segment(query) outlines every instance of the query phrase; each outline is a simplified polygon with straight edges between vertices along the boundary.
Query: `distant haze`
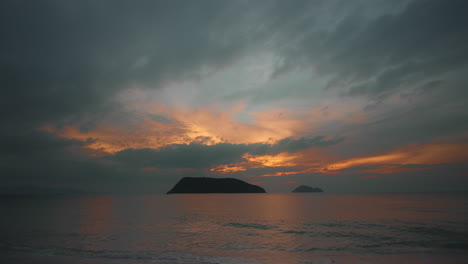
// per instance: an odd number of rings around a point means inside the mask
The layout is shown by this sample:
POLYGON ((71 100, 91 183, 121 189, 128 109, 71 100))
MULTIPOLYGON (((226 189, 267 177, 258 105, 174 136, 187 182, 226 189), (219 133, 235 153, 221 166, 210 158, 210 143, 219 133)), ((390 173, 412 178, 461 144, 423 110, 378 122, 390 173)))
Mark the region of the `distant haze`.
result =
POLYGON ((269 192, 289 192, 300 185, 317 186, 328 192, 360 192, 453 191, 468 190, 468 6, 465 0, 334 0, 184 1, 180 0, 150 1, 31 1, 3 0, 0 4, 0 71, 0 193, 165 193, 184 176, 231 177, 259 185, 269 192))

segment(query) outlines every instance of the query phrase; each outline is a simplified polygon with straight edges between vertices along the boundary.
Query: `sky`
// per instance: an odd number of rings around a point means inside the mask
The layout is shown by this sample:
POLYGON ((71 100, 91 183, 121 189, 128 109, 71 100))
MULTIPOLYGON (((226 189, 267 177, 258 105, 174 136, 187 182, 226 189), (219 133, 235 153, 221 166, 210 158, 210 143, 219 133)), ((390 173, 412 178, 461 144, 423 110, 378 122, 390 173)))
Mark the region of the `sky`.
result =
POLYGON ((330 192, 394 192, 457 191, 468 190, 468 4, 465 0, 304 0, 285 1, 281 0, 116 1, 4 1, 0 2, 0 71, 0 193, 19 192, 164 193, 183 177, 231 177, 262 186, 269 192, 289 192, 299 185, 316 186, 330 192))

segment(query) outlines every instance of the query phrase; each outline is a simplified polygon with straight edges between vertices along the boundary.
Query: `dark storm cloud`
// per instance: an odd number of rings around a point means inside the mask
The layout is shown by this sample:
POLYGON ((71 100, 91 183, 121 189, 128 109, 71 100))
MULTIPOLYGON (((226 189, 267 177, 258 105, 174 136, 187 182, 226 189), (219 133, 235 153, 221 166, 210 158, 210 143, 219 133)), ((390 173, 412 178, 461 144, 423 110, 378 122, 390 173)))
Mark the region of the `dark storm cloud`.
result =
MULTIPOLYGON (((136 3, 129 1, 1 1, 1 49, 2 119, 13 121, 49 120, 84 111, 92 111, 102 107, 114 93, 130 84, 141 84, 156 88, 163 82, 200 74, 200 67, 224 65, 257 43, 267 43, 284 57, 285 64, 294 67, 310 63, 320 72, 338 76, 333 83, 342 84, 345 80, 348 94, 385 94, 407 82, 426 80, 428 75, 434 77, 455 69, 459 69, 467 64, 467 2, 460 0, 447 1, 422 0, 411 2, 399 12, 383 12, 378 7, 383 3, 336 1, 265 1, 259 2, 237 1, 233 3, 229 1, 140 1, 136 3), (366 15, 361 6, 371 7, 366 15)), ((392 1, 388 6, 405 6, 406 1, 392 1)))
POLYGON ((225 64, 241 51, 248 41, 249 32, 236 20, 239 13, 246 13, 246 6, 240 3, 233 5, 223 1, 199 1, 195 2, 177 1, 98 1, 2 1, 0 8, 1 25, 0 62, 2 94, 1 99, 1 119, 16 123, 37 122, 55 120, 82 112, 102 111, 115 93, 131 84, 137 84, 158 88, 162 82, 199 75, 201 66, 219 66, 225 64))
POLYGON ((309 68, 330 79, 327 88, 345 96, 365 97, 369 99, 364 110, 370 113, 386 113, 366 124, 352 125, 347 129, 357 133, 356 144, 341 150, 344 155, 383 151, 398 145, 420 142, 429 142, 437 138, 463 134, 468 130, 468 111, 464 108, 468 103, 468 35, 468 2, 461 0, 450 1, 432 0, 418 0, 414 1, 388 1, 388 5, 401 6, 392 11, 379 14, 382 10, 368 1, 367 6, 376 7, 367 15, 359 9, 353 9, 354 2, 341 2, 344 6, 348 5, 348 12, 335 20, 339 22, 328 28, 311 27, 311 30, 304 30, 304 14, 310 10, 301 10, 296 14, 295 23, 291 22, 283 33, 278 35, 279 41, 283 46, 280 51, 284 59, 284 64, 278 68, 278 74, 298 67, 309 68), (389 105, 386 100, 394 100, 389 105), (391 109, 393 103, 395 109, 391 109))
MULTIPOLYGON (((99 181, 110 178, 117 181, 134 173, 106 165, 95 159, 87 159, 81 155, 70 153, 70 148, 78 147, 84 143, 51 138, 34 130, 45 123, 66 124, 80 119, 83 114, 92 120, 106 112, 119 112, 119 106, 112 100, 118 92, 132 85, 137 85, 157 89, 164 83, 180 79, 199 77, 203 67, 216 68, 226 64, 240 54, 254 35, 238 21, 239 14, 244 14, 243 21, 247 23, 248 9, 244 2, 231 3, 222 1, 140 1, 136 3, 131 1, 1 1, 0 6, 0 88, 0 121, 2 125, 0 157, 2 182, 36 182, 44 184, 71 182, 99 181)), ((87 129, 90 124, 85 124, 79 129, 87 129)))
POLYGON ((346 94, 368 94, 374 96, 387 95, 409 83, 420 83, 423 88, 427 81, 440 81, 442 74, 466 66, 468 39, 466 11, 466 1, 412 1, 404 8, 406 1, 394 1, 387 6, 403 6, 402 11, 383 12, 379 8, 380 2, 280 1, 249 2, 245 1, 140 1, 136 3, 129 1, 2 1, 0 59, 2 93, 0 117, 3 123, 20 123, 34 125, 41 122, 62 120, 86 112, 108 111, 113 106, 111 98, 120 90, 134 84, 157 88, 163 83, 200 75, 202 67, 218 67, 226 64, 259 43, 265 43, 284 59, 283 69, 312 64, 317 71, 329 74, 334 78, 330 86, 343 86, 346 94), (371 19, 361 10, 363 6, 368 7, 371 19))
POLYGON ((25 130, 13 134, 3 132, 0 141, 2 148, 0 152, 0 194, 42 194, 46 193, 51 194, 77 193, 84 192, 146 192, 150 193, 159 192, 165 192, 173 182, 175 178, 179 178, 183 176, 178 172, 159 174, 147 174, 135 169, 134 165, 119 164, 100 157, 90 157, 80 148, 88 142, 53 137, 49 132, 25 130))
POLYGON ((13 134, 4 133, 0 141, 2 148, 0 155, 0 165, 3 188, 0 188, 0 193, 21 193, 25 192, 34 193, 61 193, 75 191, 108 192, 163 192, 180 177, 186 176, 187 172, 167 170, 148 173, 140 169, 147 167, 157 167, 161 169, 189 168, 198 170, 192 172, 194 176, 205 175, 200 169, 206 169, 214 165, 224 164, 242 161, 242 154, 249 153, 257 155, 287 151, 293 152, 312 147, 325 147, 339 143, 343 139, 326 139, 322 137, 294 139, 284 139, 275 145, 261 144, 232 144, 224 143, 209 146, 195 143, 190 144, 172 145, 157 150, 149 149, 128 149, 107 157, 90 157, 80 148, 88 142, 57 138, 46 132, 25 130, 23 133, 13 134), (304 143, 300 147, 297 143, 304 143))
MULTIPOLYGON (((288 28, 287 37, 295 41, 292 47, 284 49, 286 60, 285 64, 295 67, 312 63, 318 72, 335 76, 328 86, 336 88, 345 88, 345 92, 352 95, 365 94, 376 96, 388 95, 397 90, 407 88, 409 84, 431 81, 435 78, 440 78, 443 74, 468 66, 468 19, 466 15, 468 8, 468 2, 461 0, 448 1, 432 0, 411 1, 401 12, 385 14, 371 18, 366 18, 362 12, 357 11, 346 14, 336 26, 328 30, 315 30, 304 31, 303 24, 297 23, 288 28)), ((403 2, 392 1, 397 6, 403 2)), ((302 18, 299 12, 295 17, 302 18)))
POLYGON ((144 167, 173 168, 207 168, 213 165, 218 164, 235 162, 240 160, 242 155, 247 152, 248 147, 245 145, 236 145, 224 143, 210 146, 201 144, 192 143, 187 145, 183 144, 179 145, 172 145, 155 150, 153 149, 129 149, 121 151, 115 154, 111 159, 128 164, 131 166, 144 167))
POLYGON ((468 131, 468 113, 464 109, 464 103, 451 100, 444 104, 438 101, 434 102, 429 101, 425 104, 414 106, 410 109, 393 114, 387 118, 361 126, 364 132, 356 137, 361 140, 365 140, 367 145, 365 149, 369 151, 379 151, 383 149, 391 148, 396 145, 411 144, 416 142, 429 143, 436 138, 450 135, 453 141, 459 140, 460 136, 464 134, 468 131))
POLYGON ((324 137, 320 136, 313 138, 302 138, 298 139, 286 138, 273 145, 267 144, 239 144, 221 143, 213 145, 207 145, 195 143, 187 144, 177 144, 171 145, 157 149, 127 149, 119 152, 114 155, 109 157, 110 159, 128 164, 129 166, 144 167, 171 168, 194 168, 199 169, 204 168, 208 168, 214 165, 227 164, 243 161, 242 155, 247 153, 255 155, 273 154, 286 151, 289 152, 295 152, 315 147, 316 148, 324 147, 334 145, 340 143, 345 138, 327 139, 324 137))
POLYGON ((46 156, 54 154, 62 154, 66 148, 84 146, 86 142, 82 142, 77 140, 58 138, 46 132, 40 131, 36 131, 24 130, 24 131, 12 133, 1 133, 0 143, 2 147, 0 154, 5 156, 3 157, 24 157, 25 155, 46 156))
POLYGON ((339 143, 343 141, 345 137, 340 137, 331 139, 327 139, 323 136, 319 136, 312 138, 306 138, 304 137, 299 139, 287 138, 281 140, 277 143, 271 147, 271 152, 280 152, 282 151, 295 152, 313 147, 324 147, 334 145, 339 143))
MULTIPOLYGON (((201 77, 205 69, 218 69, 263 47, 283 60, 276 74, 287 72, 298 67, 315 70, 321 76, 331 79, 327 88, 337 90, 342 96, 365 96, 371 99, 367 111, 375 110, 381 101, 397 93, 401 93, 401 100, 414 100, 414 105, 358 128, 357 147, 349 147, 350 151, 379 151, 382 145, 392 146, 417 140, 466 132, 468 128, 467 100, 468 66, 468 2, 463 0, 367 1, 178 1, 5 1, 0 2, 0 124, 0 171, 2 183, 84 186, 96 190, 124 189, 130 186, 137 188, 172 182, 171 175, 183 176, 176 173, 151 177, 134 169, 139 166, 151 166, 171 168, 206 168, 212 165, 241 161, 243 153, 264 154, 285 151, 294 152, 313 147, 322 147, 338 144, 343 138, 328 140, 322 137, 280 140, 276 145, 257 144, 173 145, 158 150, 130 149, 119 152, 113 157, 89 157, 78 151, 84 142, 56 138, 35 130, 47 122, 58 126, 81 119, 84 114, 94 117, 110 112, 121 118, 124 114, 114 100, 115 94, 133 85, 155 90, 172 81, 201 77)), ((153 115, 153 120, 164 123, 173 122, 163 116, 153 115)), ((88 129, 85 123, 80 129, 88 129)))
POLYGON ((25 159, 15 162, 11 162, 2 166, 2 185, 0 188, 0 193, 69 193, 69 191, 77 191, 103 193, 110 192, 161 193, 167 191, 170 185, 179 178, 185 176, 180 173, 173 171, 163 173, 146 173, 140 170, 136 170, 132 167, 109 163, 100 159, 96 158, 73 157, 69 155, 65 155, 60 158, 48 156, 31 159, 25 159))

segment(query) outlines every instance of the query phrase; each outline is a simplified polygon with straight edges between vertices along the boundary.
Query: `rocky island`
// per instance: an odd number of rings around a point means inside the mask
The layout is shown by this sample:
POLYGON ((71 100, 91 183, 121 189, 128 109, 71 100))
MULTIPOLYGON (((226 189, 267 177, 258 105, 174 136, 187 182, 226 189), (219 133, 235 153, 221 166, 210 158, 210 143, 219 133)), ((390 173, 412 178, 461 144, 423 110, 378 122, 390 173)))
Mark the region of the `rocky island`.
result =
POLYGON ((263 188, 256 185, 253 185, 238 179, 230 178, 219 178, 197 177, 184 177, 169 191, 166 194, 188 193, 267 193, 263 188))
POLYGON ((298 187, 293 190, 292 192, 296 193, 313 192, 323 192, 323 190, 319 188, 312 187, 304 185, 302 185, 298 187))

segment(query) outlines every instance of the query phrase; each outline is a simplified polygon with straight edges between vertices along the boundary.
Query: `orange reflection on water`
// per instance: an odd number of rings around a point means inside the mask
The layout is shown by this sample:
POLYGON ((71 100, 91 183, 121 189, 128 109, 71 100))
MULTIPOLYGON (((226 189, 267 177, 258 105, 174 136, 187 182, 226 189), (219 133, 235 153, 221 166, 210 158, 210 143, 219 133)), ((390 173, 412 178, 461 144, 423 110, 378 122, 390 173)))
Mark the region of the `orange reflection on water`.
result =
POLYGON ((253 215, 258 214, 260 219, 269 220, 286 220, 292 218, 300 218, 303 216, 303 212, 299 209, 299 205, 297 200, 294 195, 284 194, 265 194, 255 196, 255 200, 252 199, 249 203, 252 203, 246 207, 250 210, 253 215))
POLYGON ((102 233, 105 231, 110 229, 110 225, 112 222, 115 203, 111 196, 105 196, 102 195, 98 196, 87 196, 81 199, 81 207, 83 214, 82 225, 82 229, 84 233, 92 233, 90 234, 102 233))

